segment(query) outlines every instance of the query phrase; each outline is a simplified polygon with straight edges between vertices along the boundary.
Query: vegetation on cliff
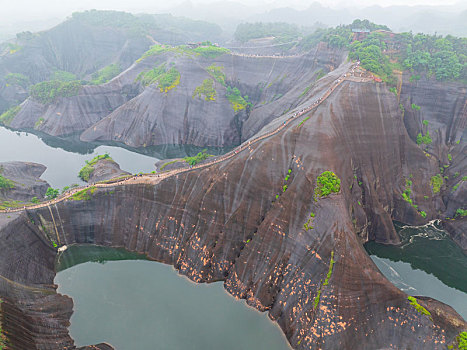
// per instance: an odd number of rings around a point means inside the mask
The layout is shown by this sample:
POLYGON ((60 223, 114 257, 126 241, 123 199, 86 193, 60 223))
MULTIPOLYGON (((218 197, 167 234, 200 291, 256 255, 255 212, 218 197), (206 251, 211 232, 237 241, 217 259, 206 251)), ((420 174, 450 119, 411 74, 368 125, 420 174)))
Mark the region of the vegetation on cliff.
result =
POLYGON ((215 58, 219 56, 230 52, 229 49, 217 46, 208 41, 199 44, 195 48, 187 45, 172 46, 166 45, 154 45, 139 58, 136 62, 139 62, 149 57, 167 52, 171 52, 175 54, 188 56, 192 57, 196 56, 200 56, 208 58, 215 58))
POLYGON ((30 87, 30 96, 37 101, 43 104, 49 104, 54 102, 60 97, 70 97, 75 96, 78 94, 81 87, 81 81, 69 81, 69 82, 57 80, 52 80, 48 81, 41 82, 30 87))
POLYGON ((242 96, 241 93, 238 88, 234 87, 227 86, 227 91, 226 96, 235 112, 236 113, 241 110, 245 109, 248 106, 252 104, 248 102, 248 96, 242 96))
POLYGON ((411 296, 408 296, 408 300, 410 301, 410 305, 411 305, 420 313, 429 316, 430 320, 431 318, 431 313, 425 308, 418 303, 417 299, 411 296))
POLYGON ((80 170, 78 176, 84 181, 88 182, 91 174, 94 170, 94 165, 100 160, 104 160, 113 161, 113 160, 108 153, 103 154, 105 155, 98 155, 91 160, 90 161, 86 161, 86 165, 80 170))
POLYGON ((5 76, 5 79, 7 86, 10 85, 19 86, 23 88, 27 88, 30 84, 30 81, 28 77, 23 74, 19 73, 10 73, 5 76))
POLYGON ((226 77, 223 71, 224 67, 220 66, 215 65, 217 64, 213 64, 207 67, 206 66, 206 71, 217 81, 223 85, 226 86, 226 77))
POLYGON ((341 181, 336 174, 330 171, 325 171, 317 177, 317 184, 315 188, 315 200, 319 197, 325 197, 332 193, 338 193, 340 190, 340 185, 341 181))
POLYGON ((21 107, 19 106, 15 106, 10 108, 2 114, 0 116, 0 124, 7 125, 9 125, 13 119, 17 114, 20 111, 21 107))
POLYGON ((443 178, 440 173, 431 178, 430 182, 432 189, 433 193, 435 194, 439 193, 442 186, 444 182, 443 178))
POLYGON ((90 83, 94 85, 104 84, 112 79, 116 76, 121 72, 121 68, 119 64, 111 64, 94 73, 91 77, 92 79, 90 83))
POLYGON ((93 195, 97 188, 95 186, 91 186, 91 187, 84 189, 72 195, 71 200, 79 201, 86 200, 90 200, 92 195, 93 195))
POLYGON ((420 73, 429 78, 434 77, 439 81, 454 80, 460 80, 467 84, 467 38, 457 38, 451 35, 443 36, 425 34, 399 33, 391 33, 388 27, 372 23, 367 20, 356 20, 351 24, 334 28, 320 29, 302 39, 298 46, 302 50, 308 50, 315 46, 322 41, 335 48, 346 48, 350 50, 349 58, 360 60, 362 67, 378 75, 384 80, 391 83, 395 83, 395 78, 392 70, 406 70, 411 72, 420 79, 420 73), (356 35, 353 30, 361 34, 361 36, 356 35), (364 33, 365 29, 371 33, 364 33))
POLYGON ((332 275, 333 267, 333 266, 336 261, 333 259, 334 255, 334 251, 331 251, 331 257, 327 275, 326 276, 324 283, 321 285, 320 286, 316 296, 315 296, 313 304, 314 305, 314 309, 316 309, 320 301, 320 299, 322 288, 323 286, 327 286, 332 275))
POLYGON ((453 345, 448 346, 448 349, 453 350, 467 350, 467 333, 465 330, 455 337, 455 344, 453 345))
POLYGON ((190 165, 193 166, 207 159, 207 158, 213 156, 207 153, 207 149, 204 149, 196 155, 192 157, 187 157, 183 158, 185 162, 186 162, 190 165))
POLYGON ((0 190, 5 189, 9 189, 14 188, 14 183, 13 181, 9 179, 4 177, 4 176, 0 174, 0 190))
POLYGON ((50 80, 56 80, 64 82, 71 82, 77 80, 78 80, 77 76, 74 74, 70 72, 59 70, 55 71, 54 71, 50 80))
POLYGON ((205 101, 213 101, 215 100, 217 95, 215 90, 213 86, 214 82, 212 79, 204 79, 202 84, 196 88, 192 96, 192 98, 198 97, 200 98, 204 98, 201 96, 204 96, 205 101))
POLYGON ((180 82, 180 73, 174 66, 167 70, 165 62, 149 71, 141 72, 136 79, 136 81, 140 81, 145 86, 157 83, 159 88, 161 92, 167 92, 177 86, 180 82))

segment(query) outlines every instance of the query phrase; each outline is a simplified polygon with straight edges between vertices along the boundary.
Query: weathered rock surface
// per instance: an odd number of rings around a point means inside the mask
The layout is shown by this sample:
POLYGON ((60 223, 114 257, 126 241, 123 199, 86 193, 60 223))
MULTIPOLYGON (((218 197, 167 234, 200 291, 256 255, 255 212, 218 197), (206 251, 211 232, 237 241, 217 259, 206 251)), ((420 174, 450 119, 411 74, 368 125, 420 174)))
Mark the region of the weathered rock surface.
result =
POLYGON ((118 141, 134 147, 169 144, 184 144, 221 147, 236 145, 252 136, 271 121, 287 112, 309 97, 318 75, 335 68, 343 61, 342 52, 330 50, 323 45, 309 54, 292 58, 246 57, 227 54, 214 59, 210 59, 172 52, 153 56, 136 63, 109 83, 99 86, 84 86, 77 96, 60 99, 51 105, 43 105, 30 98, 21 105, 21 110, 9 125, 14 128, 24 129, 33 128, 54 136, 63 135, 84 131, 81 136, 82 141, 118 141), (205 79, 213 79, 206 69, 213 64, 222 67, 228 85, 238 87, 243 95, 247 95, 254 106, 235 112, 226 96, 226 87, 215 80, 214 85, 217 95, 214 101, 192 95, 205 79), (180 85, 167 92, 161 92, 157 85, 142 86, 134 81, 140 73, 158 66, 163 63, 168 67, 173 65, 181 74, 180 85))
POLYGON ((144 18, 126 13, 114 11, 97 11, 93 10, 86 13, 77 13, 62 23, 49 30, 38 33, 20 33, 15 43, 19 48, 15 53, 0 52, 0 114, 9 107, 21 103, 27 96, 27 89, 16 86, 5 84, 5 76, 9 73, 20 73, 27 77, 32 84, 51 79, 55 71, 59 70, 74 73, 80 79, 89 79, 91 74, 110 64, 118 64, 123 70, 127 68, 147 50, 150 46, 157 42, 172 44, 180 44, 192 41, 212 40, 217 41, 221 31, 219 26, 200 21, 196 22, 167 15, 148 15, 144 18))
MULTIPOLYGON (((48 208, 30 210, 7 219, 5 215, 0 215, 0 267, 0 296, 9 304, 3 310, 4 328, 10 340, 18 349, 47 348, 62 348, 73 343, 66 330, 72 305, 68 298, 54 293, 53 282, 56 251, 51 244, 52 240, 61 245, 77 243, 120 247, 146 254, 151 259, 170 264, 195 282, 224 281, 225 288, 236 297, 245 299, 249 305, 267 313, 280 325, 291 345, 297 349, 445 349, 459 332, 467 329, 467 323, 449 307, 439 302, 421 299, 419 303, 434 315, 431 319, 410 305, 406 294, 395 287, 380 273, 363 248, 360 242, 372 239, 382 242, 398 243, 398 238, 391 223, 393 219, 412 224, 420 224, 437 217, 443 201, 440 194, 431 194, 430 175, 438 171, 438 162, 434 156, 428 158, 410 137, 405 126, 408 116, 402 117, 397 98, 383 85, 345 82, 312 113, 311 118, 299 126, 300 118, 275 135, 252 145, 226 161, 173 176, 159 182, 156 176, 141 183, 96 189, 90 200, 61 202, 48 208), (325 170, 333 170, 342 180, 340 193, 313 201, 316 177, 325 170), (408 178, 413 182, 411 196, 418 209, 403 199, 402 195, 408 178), (312 211, 312 229, 303 229, 312 211), (292 169, 289 180, 284 182, 288 169, 292 169), (417 210, 424 210, 427 215, 424 219, 417 210), (332 257, 335 261, 332 271, 329 266, 332 257)), ((452 113, 452 125, 457 125, 461 114, 452 113)))
POLYGON ((112 160, 104 159, 99 159, 93 166, 93 170, 90 175, 88 182, 92 183, 100 181, 108 180, 114 178, 130 174, 130 173, 121 169, 120 168, 119 164, 112 160))
POLYGON ((45 172, 46 168, 44 165, 30 162, 2 162, 0 165, 0 174, 8 179, 12 180, 14 183, 14 188, 0 190, 0 199, 8 200, 29 201, 34 197, 36 197, 40 199, 44 197, 46 191, 50 187, 48 183, 39 177, 45 172))

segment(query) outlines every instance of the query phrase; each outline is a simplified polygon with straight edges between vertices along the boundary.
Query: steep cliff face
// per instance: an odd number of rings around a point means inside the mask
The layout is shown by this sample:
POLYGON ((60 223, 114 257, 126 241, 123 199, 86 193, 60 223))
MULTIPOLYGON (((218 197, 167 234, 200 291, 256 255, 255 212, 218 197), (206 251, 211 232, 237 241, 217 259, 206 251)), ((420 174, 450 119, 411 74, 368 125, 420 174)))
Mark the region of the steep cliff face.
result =
POLYGON ((71 303, 63 296, 45 292, 31 293, 30 288, 45 288, 53 282, 54 241, 58 246, 79 243, 121 247, 146 254, 151 259, 170 264, 195 282, 225 281, 225 288, 234 296, 246 299, 248 304, 268 313, 280 326, 293 347, 299 349, 373 349, 390 347, 400 349, 445 349, 454 336, 467 328, 465 321, 448 306, 429 299, 420 299, 419 304, 432 312, 432 318, 417 311, 409 302, 406 295, 386 280, 365 252, 360 241, 372 238, 385 242, 398 242, 390 219, 416 224, 435 217, 439 198, 421 203, 417 209, 401 197, 408 179, 412 179, 412 197, 415 204, 430 190, 428 174, 439 166, 411 140, 405 128, 396 97, 380 85, 345 82, 303 123, 297 120, 275 135, 254 144, 225 161, 179 174, 160 181, 157 176, 144 178, 138 183, 96 189, 87 200, 61 202, 48 208, 31 210, 8 219, 0 214, 0 249, 9 251, 0 260, 0 295, 11 302, 12 308, 3 311, 4 327, 11 341, 19 348, 55 348, 72 342, 66 331, 66 317, 71 310, 71 303), (314 200, 316 177, 325 170, 333 170, 342 180, 340 193, 314 200), (425 220, 417 211, 422 209, 428 214, 425 220), (28 263, 11 265, 20 259, 28 263))
POLYGON ((236 145, 255 134, 272 120, 282 115, 311 96, 316 79, 338 66, 343 60, 342 52, 329 50, 325 47, 319 47, 315 51, 303 56, 287 58, 261 57, 246 57, 227 54, 214 59, 208 59, 178 52, 168 52, 153 56, 137 62, 126 71, 109 83, 101 86, 84 86, 77 96, 61 99, 51 105, 42 105, 30 99, 23 103, 19 112, 9 125, 15 128, 34 128, 54 136, 63 135, 84 131, 81 136, 82 141, 118 141, 134 147, 169 144, 185 144, 222 147, 236 145), (168 91, 163 91, 155 84, 145 87, 135 81, 139 74, 162 65, 176 68, 180 73, 180 84, 168 91), (227 97, 227 86, 238 88, 243 96, 247 96, 253 105, 242 109, 235 109, 227 97), (195 90, 207 79, 212 79, 215 96, 213 100, 195 94, 195 90), (213 78, 211 70, 214 65, 225 77, 225 85, 213 78))
POLYGON ((436 202, 435 208, 438 213, 435 217, 443 220, 444 226, 451 234, 454 239, 463 249, 467 251, 467 218, 461 219, 458 214, 454 223, 450 218, 455 218, 457 209, 466 208, 467 188, 466 176, 467 160, 467 86, 458 84, 445 84, 422 80, 412 83, 405 83, 402 87, 401 102, 405 107, 404 123, 411 139, 415 142, 422 136, 429 136, 429 140, 419 142, 418 148, 422 149, 435 165, 428 174, 430 178, 428 183, 432 192, 428 191, 428 196, 434 198, 436 202), (433 178, 439 185, 433 185, 433 178))
POLYGON ((81 79, 89 79, 91 74, 110 64, 118 64, 123 70, 127 68, 157 41, 170 44, 180 44, 192 41, 200 41, 199 38, 214 40, 219 37, 221 29, 216 25, 200 21, 197 22, 165 15, 153 16, 135 16, 128 13, 113 11, 99 11, 94 10, 81 13, 76 13, 64 22, 49 30, 38 33, 20 33, 15 43, 17 49, 0 54, 0 113, 12 105, 22 102, 27 96, 27 91, 22 88, 5 83, 5 76, 10 73, 20 73, 27 77, 32 84, 51 79, 52 74, 58 70, 74 73, 81 79), (197 30, 192 29, 197 26, 197 30))
POLYGON ((101 86, 85 86, 81 88, 77 96, 66 98, 62 98, 55 103, 45 105, 29 98, 21 105, 21 109, 9 125, 11 127, 21 129, 35 129, 56 136, 66 135, 78 132, 94 124, 119 106, 126 102, 134 96, 134 87, 130 87, 126 85, 122 85, 117 81, 101 86))

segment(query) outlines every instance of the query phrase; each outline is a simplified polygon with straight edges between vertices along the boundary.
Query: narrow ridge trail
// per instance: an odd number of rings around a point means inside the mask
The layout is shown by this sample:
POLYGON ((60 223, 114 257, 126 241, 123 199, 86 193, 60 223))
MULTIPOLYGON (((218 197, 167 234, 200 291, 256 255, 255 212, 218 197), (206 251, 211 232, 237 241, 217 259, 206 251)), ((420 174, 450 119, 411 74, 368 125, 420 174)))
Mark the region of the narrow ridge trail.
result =
POLYGON ((209 162, 197 165, 190 168, 183 168, 156 174, 148 174, 137 176, 132 176, 116 182, 99 183, 91 184, 73 189, 54 199, 34 205, 25 206, 22 208, 8 208, 4 210, 0 210, 0 213, 6 213, 19 212, 28 209, 38 209, 67 200, 79 192, 92 188, 102 188, 120 186, 130 184, 156 184, 165 179, 182 173, 205 168, 224 161, 231 158, 237 154, 248 148, 252 145, 272 136, 278 133, 302 116, 310 112, 317 107, 329 97, 332 93, 343 81, 366 82, 372 81, 372 79, 366 78, 357 78, 351 75, 359 66, 359 62, 351 66, 348 70, 337 79, 332 82, 321 98, 314 102, 309 106, 299 111, 292 114, 284 123, 280 124, 277 128, 254 139, 245 142, 231 151, 209 162))

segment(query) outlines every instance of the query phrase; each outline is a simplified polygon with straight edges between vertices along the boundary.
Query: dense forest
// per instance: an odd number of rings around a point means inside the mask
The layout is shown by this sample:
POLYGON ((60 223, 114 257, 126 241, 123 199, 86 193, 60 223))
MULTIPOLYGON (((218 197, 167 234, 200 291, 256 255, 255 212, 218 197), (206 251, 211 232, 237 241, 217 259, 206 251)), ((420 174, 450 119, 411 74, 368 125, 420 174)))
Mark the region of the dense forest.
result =
POLYGON ((318 29, 315 33, 303 38, 299 45, 304 50, 309 49, 321 41, 327 42, 332 47, 350 49, 349 58, 360 60, 363 67, 378 75, 387 82, 394 83, 393 70, 409 70, 412 74, 412 79, 418 79, 422 76, 429 78, 433 77, 441 81, 460 81, 467 84, 467 38, 458 38, 450 35, 442 36, 423 34, 414 34, 410 32, 400 33, 393 33, 385 26, 374 24, 366 20, 355 20, 352 24, 328 29, 318 29), (369 33, 359 40, 355 40, 354 30, 369 30, 369 33))

